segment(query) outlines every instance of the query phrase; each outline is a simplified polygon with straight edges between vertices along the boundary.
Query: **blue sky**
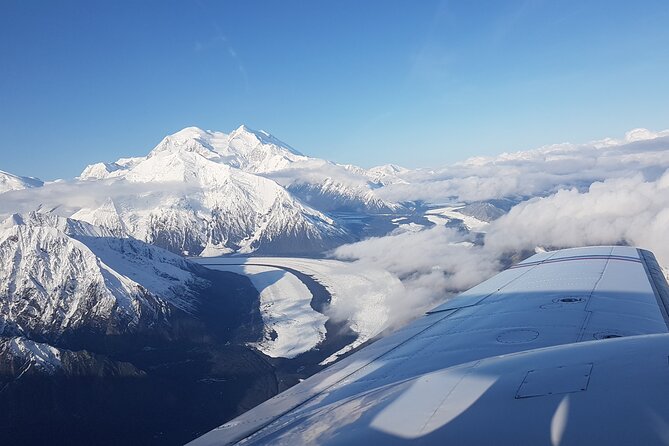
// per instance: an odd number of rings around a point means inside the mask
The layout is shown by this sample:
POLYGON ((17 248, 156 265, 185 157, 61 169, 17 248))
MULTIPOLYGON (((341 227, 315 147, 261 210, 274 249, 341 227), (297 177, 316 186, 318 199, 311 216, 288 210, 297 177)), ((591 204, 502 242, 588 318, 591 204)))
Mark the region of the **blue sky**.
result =
POLYGON ((76 176, 86 164, 147 153, 163 136, 190 125, 227 132, 242 124, 268 131, 307 154, 367 166, 391 162, 413 167, 442 165, 476 155, 487 155, 565 141, 582 142, 607 136, 620 136, 631 128, 669 129, 669 2, 663 1, 297 1, 59 1, 1 0, 0 19, 0 169, 49 179, 76 176))

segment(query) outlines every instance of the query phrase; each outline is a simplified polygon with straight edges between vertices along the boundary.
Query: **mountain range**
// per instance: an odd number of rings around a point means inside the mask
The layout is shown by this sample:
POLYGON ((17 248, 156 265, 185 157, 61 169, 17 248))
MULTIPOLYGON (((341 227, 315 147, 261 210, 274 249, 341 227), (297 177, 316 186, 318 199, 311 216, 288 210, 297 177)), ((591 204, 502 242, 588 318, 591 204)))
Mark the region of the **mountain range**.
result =
POLYGON ((338 352, 349 351, 359 343, 353 321, 367 320, 355 314, 335 319, 328 312, 328 288, 304 276, 319 293, 313 297, 308 310, 323 314, 327 334, 310 350, 290 358, 269 357, 255 347, 277 333, 264 323, 259 291, 246 276, 208 269, 188 259, 192 256, 244 255, 321 256, 341 245, 373 235, 383 235, 444 222, 467 233, 472 218, 482 226, 506 212, 493 202, 467 204, 426 217, 427 207, 419 203, 397 203, 381 197, 384 188, 406 184, 411 172, 393 164, 367 169, 306 156, 267 133, 242 126, 228 134, 189 127, 164 138, 147 155, 88 165, 76 179, 47 182, 0 172, 0 318, 0 393, 3 403, 16 409, 0 414, 0 440, 21 438, 26 443, 43 443, 61 439, 70 444, 100 443, 99 432, 110 432, 109 444, 132 442, 146 444, 181 443, 259 403, 313 373, 338 352), (129 429, 114 430, 120 422, 129 429))
MULTIPOLYGON (((358 212, 366 214, 380 214, 399 211, 403 206, 380 199, 375 192, 381 178, 390 174, 385 170, 365 170, 305 156, 267 133, 242 126, 229 134, 207 131, 191 127, 166 137, 144 157, 122 158, 116 161, 89 165, 70 186, 77 187, 82 200, 69 206, 53 198, 51 202, 35 202, 35 207, 52 209, 61 216, 69 217, 108 229, 116 236, 130 236, 182 255, 214 255, 230 253, 289 254, 317 254, 355 239, 358 234, 335 217, 337 212, 358 212)), ((12 182, 12 190, 40 186, 36 179, 23 179, 12 182)))
POLYGON ((0 413, 0 442, 90 444, 145 443, 184 442, 221 416, 229 417, 239 413, 239 404, 255 405, 278 391, 276 381, 282 367, 271 365, 249 345, 262 339, 263 327, 257 291, 244 276, 207 269, 166 250, 130 237, 117 237, 110 230, 49 213, 14 214, 0 224, 0 400, 13 410, 0 413), (120 422, 128 430, 115 430, 120 422), (223 400, 214 395, 228 395, 223 400))
POLYGON ((103 334, 115 334, 134 331, 143 326, 155 325, 165 320, 171 308, 192 312, 197 288, 202 288, 206 283, 194 273, 198 268, 181 257, 131 238, 117 238, 106 228, 95 227, 85 222, 42 213, 32 212, 26 215, 15 214, 0 224, 0 256, 3 260, 0 270, 0 332, 5 335, 26 336, 39 339, 55 340, 64 334, 83 328, 103 334))

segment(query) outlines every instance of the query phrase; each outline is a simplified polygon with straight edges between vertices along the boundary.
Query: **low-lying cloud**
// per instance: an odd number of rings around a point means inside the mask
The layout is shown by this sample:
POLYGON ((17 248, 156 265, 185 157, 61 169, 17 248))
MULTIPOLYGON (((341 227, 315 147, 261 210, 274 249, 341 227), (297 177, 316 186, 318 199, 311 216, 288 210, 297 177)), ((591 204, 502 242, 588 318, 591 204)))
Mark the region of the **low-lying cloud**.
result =
POLYGON ((467 244, 467 236, 442 226, 367 240, 338 248, 334 253, 335 257, 354 261, 359 268, 383 267, 401 279, 406 289, 391 301, 399 322, 445 299, 454 291, 467 289, 494 275, 511 256, 543 249, 553 249, 592 245, 626 244, 645 248, 654 252, 665 271, 669 273, 669 132, 654 133, 644 130, 636 130, 628 133, 623 141, 606 140, 579 146, 561 145, 492 158, 476 159, 435 172, 414 172, 406 177, 410 183, 390 186, 382 193, 385 198, 421 199, 429 202, 485 200, 512 196, 525 198, 506 215, 488 225, 483 246, 467 244))
POLYGON ((585 189, 593 182, 640 173, 647 179, 654 180, 669 167, 669 131, 653 132, 643 129, 629 131, 622 140, 608 139, 582 144, 558 144, 527 151, 503 154, 495 157, 477 157, 437 170, 418 169, 402 175, 407 182, 389 185, 377 192, 381 198, 392 201, 409 201, 420 200, 439 203, 456 200, 463 201, 485 200, 506 197, 526 198, 553 193, 560 189, 574 187, 585 189))
POLYGON ((82 208, 95 209, 102 205, 109 200, 122 200, 139 197, 143 197, 143 205, 147 208, 158 205, 165 194, 172 193, 184 196, 196 192, 196 188, 190 185, 182 183, 161 183, 157 185, 153 183, 136 183, 118 180, 79 181, 73 180, 48 183, 42 187, 11 191, 0 194, 0 220, 14 213, 26 213, 37 210, 41 212, 52 212, 60 216, 69 217, 82 208))
POLYGON ((574 189, 561 190, 549 197, 533 199, 515 206, 509 213, 492 224, 486 237, 486 246, 493 251, 514 251, 533 248, 538 246, 556 248, 588 245, 625 244, 646 248, 654 252, 665 269, 669 264, 669 180, 669 169, 655 180, 649 181, 641 174, 593 183, 584 193, 574 189))
POLYGON ((389 308, 389 326, 397 326, 437 305, 440 301, 458 291, 469 288, 495 274, 501 267, 498 259, 485 247, 473 245, 466 240, 467 236, 455 230, 440 225, 417 232, 406 232, 367 240, 339 247, 333 254, 337 259, 354 261, 356 270, 385 269, 399 278, 404 286, 386 299, 385 303, 389 308))

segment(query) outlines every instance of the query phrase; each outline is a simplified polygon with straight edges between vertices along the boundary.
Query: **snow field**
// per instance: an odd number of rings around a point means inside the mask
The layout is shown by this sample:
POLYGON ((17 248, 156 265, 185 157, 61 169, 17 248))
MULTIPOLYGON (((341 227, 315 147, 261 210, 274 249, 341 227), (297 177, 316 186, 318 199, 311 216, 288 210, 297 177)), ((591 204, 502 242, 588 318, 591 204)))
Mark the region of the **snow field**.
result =
POLYGON ((264 324, 264 340, 254 345, 258 350, 271 357, 293 358, 298 355, 312 349, 325 339, 326 330, 325 325, 328 317, 313 310, 310 304, 313 295, 302 282, 294 275, 281 269, 263 266, 241 265, 213 265, 208 268, 227 271, 247 276, 260 294, 260 309, 264 324))
MULTIPOLYGON (((352 263, 337 260, 323 259, 277 257, 219 257, 213 258, 193 259, 205 266, 209 263, 244 263, 244 268, 249 268, 255 264, 270 265, 295 269, 312 277, 326 288, 331 295, 331 304, 326 312, 327 316, 339 321, 347 321, 351 329, 358 334, 357 339, 322 362, 322 364, 330 363, 343 354, 355 348, 379 334, 388 327, 391 299, 404 289, 399 279, 382 269, 375 270, 367 269, 364 272, 356 269, 352 263)), ((301 300, 298 304, 304 313, 313 312, 308 300, 301 300)), ((276 293, 288 293, 275 288, 276 293)), ((253 282, 253 277, 249 276, 253 282)))

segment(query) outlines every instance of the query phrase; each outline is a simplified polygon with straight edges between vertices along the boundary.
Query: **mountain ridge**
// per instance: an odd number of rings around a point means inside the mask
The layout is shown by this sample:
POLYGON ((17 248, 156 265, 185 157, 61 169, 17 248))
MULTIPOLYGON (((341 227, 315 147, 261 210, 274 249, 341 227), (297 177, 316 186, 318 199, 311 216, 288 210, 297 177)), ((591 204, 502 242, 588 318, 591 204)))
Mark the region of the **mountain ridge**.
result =
POLYGON ((181 257, 133 239, 119 239, 106 229, 92 226, 87 223, 50 214, 32 212, 27 215, 14 215, 0 225, 0 327, 0 332, 6 335, 25 336, 48 340, 56 339, 66 333, 85 328, 102 334, 132 332, 142 327, 165 321, 172 308, 187 312, 195 310, 195 288, 203 286, 205 282, 193 273, 199 268, 181 257))
POLYGON ((8 191, 39 187, 43 186, 44 182, 38 178, 34 177, 28 177, 16 175, 2 170, 0 170, 0 194, 8 191))

